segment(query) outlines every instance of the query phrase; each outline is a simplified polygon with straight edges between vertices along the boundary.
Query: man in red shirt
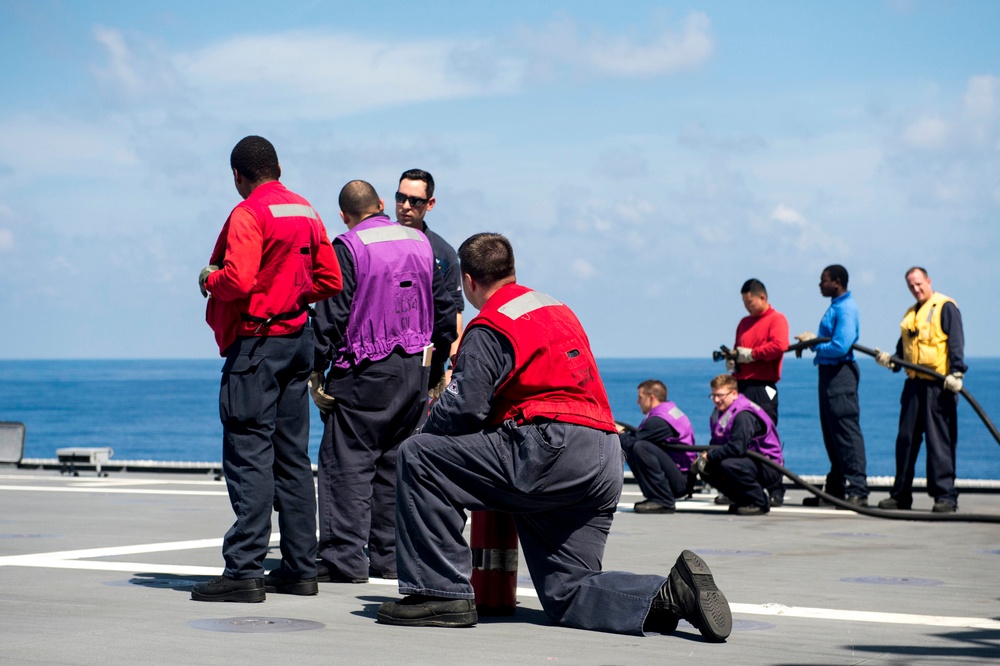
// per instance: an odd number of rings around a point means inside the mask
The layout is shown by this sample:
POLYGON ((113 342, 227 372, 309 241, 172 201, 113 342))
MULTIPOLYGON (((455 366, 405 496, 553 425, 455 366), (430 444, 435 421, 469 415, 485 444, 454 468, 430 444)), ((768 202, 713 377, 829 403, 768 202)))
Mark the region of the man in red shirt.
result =
POLYGON ((224 537, 223 553, 226 564, 223 576, 194 585, 191 598, 198 601, 260 602, 265 600, 265 590, 300 595, 316 595, 316 500, 308 448, 309 416, 308 382, 313 362, 313 334, 308 322, 308 305, 335 295, 342 290, 342 273, 321 218, 305 199, 287 189, 279 181, 281 172, 274 146, 261 136, 247 136, 234 147, 230 161, 236 188, 242 199, 225 222, 208 265, 198 277, 202 295, 208 298, 206 317, 225 360, 218 404, 224 432, 222 464, 236 521, 224 537), (265 577, 263 565, 269 548, 272 506, 278 507, 281 566, 265 577))
MULTIPOLYGON (((741 293, 744 306, 749 314, 741 320, 737 328, 735 343, 736 358, 727 364, 737 381, 739 393, 760 406, 776 426, 778 422, 778 392, 776 384, 780 379, 783 356, 789 345, 789 329, 786 317, 769 304, 766 288, 760 280, 750 278, 742 286, 741 293)), ((771 507, 783 505, 784 487, 780 484, 769 491, 771 507)))

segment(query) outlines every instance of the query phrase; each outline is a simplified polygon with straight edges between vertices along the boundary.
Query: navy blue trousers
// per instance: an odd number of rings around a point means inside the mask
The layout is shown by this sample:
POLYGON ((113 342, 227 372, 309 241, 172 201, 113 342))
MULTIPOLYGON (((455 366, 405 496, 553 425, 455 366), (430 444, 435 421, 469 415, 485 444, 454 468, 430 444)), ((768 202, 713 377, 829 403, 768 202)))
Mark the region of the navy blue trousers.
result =
POLYGON ((398 351, 383 359, 344 370, 332 369, 327 378, 326 392, 336 399, 334 410, 324 415, 324 430, 319 453, 319 556, 329 567, 335 579, 364 579, 371 574, 383 576, 395 574, 396 458, 400 443, 413 432, 427 400, 427 369, 421 366, 421 355, 406 355, 398 351))
POLYGON ((643 494, 646 498, 658 501, 667 506, 674 507, 676 498, 686 496, 688 481, 687 473, 680 470, 668 452, 657 443, 644 440, 628 438, 629 443, 623 447, 630 468, 643 494))
POLYGON ((839 498, 852 497, 867 498, 869 493, 867 483, 865 445, 859 422, 860 412, 858 395, 859 373, 857 362, 852 361, 833 365, 818 365, 819 413, 824 443, 831 466, 825 482, 825 492, 839 498))
POLYGON ((929 495, 935 499, 957 503, 958 492, 955 486, 957 433, 957 395, 943 388, 940 381, 909 378, 905 381, 900 400, 901 408, 896 446, 896 475, 891 494, 903 507, 912 504, 912 485, 922 437, 927 436, 926 472, 929 495))
POLYGON ((282 561, 289 570, 304 577, 316 576, 316 501, 311 462, 308 454, 309 402, 307 383, 312 367, 313 335, 311 328, 305 327, 298 333, 286 336, 238 338, 228 349, 222 372, 219 405, 224 434, 223 445, 223 469, 236 521, 224 537, 223 552, 226 564, 224 575, 237 579, 262 577, 270 537, 272 507, 277 507, 282 561))
POLYGON ((554 622, 577 628, 641 635, 643 624, 656 594, 666 580, 664 576, 601 570, 604 550, 623 482, 622 452, 617 436, 582 426, 558 423, 517 427, 510 421, 501 427, 459 436, 418 434, 404 442, 399 451, 397 498, 398 514, 397 533, 399 588, 401 593, 472 599, 472 553, 463 535, 467 510, 497 510, 513 514, 525 561, 544 611, 554 622))

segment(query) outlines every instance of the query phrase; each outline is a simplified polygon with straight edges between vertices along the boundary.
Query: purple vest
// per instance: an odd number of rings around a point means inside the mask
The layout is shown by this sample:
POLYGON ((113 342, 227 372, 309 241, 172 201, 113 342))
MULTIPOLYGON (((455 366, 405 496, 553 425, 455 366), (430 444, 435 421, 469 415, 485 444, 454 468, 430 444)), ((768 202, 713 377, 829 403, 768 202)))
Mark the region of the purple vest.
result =
POLYGON ((339 237, 353 254, 356 285, 346 331, 339 347, 340 356, 335 367, 346 368, 366 360, 377 361, 389 356, 397 346, 409 354, 419 353, 430 342, 433 326, 433 304, 432 283, 435 266, 433 253, 429 242, 422 232, 394 223, 382 214, 367 219, 339 237))
MULTIPOLYGON (((669 438, 663 441, 667 444, 685 444, 693 446, 695 442, 693 428, 688 418, 673 402, 665 401, 652 408, 643 420, 643 424, 650 417, 659 417, 667 423, 678 433, 677 437, 669 438)), ((667 451, 681 472, 687 472, 691 464, 699 455, 697 451, 684 452, 680 451, 667 451)))
POLYGON ((715 409, 710 417, 711 445, 721 445, 728 442, 735 417, 739 412, 750 411, 760 419, 766 426, 766 431, 763 435, 753 438, 748 445, 748 450, 757 452, 767 457, 780 465, 784 465, 783 460, 781 443, 772 421, 763 409, 743 395, 738 395, 728 410, 721 414, 715 409))

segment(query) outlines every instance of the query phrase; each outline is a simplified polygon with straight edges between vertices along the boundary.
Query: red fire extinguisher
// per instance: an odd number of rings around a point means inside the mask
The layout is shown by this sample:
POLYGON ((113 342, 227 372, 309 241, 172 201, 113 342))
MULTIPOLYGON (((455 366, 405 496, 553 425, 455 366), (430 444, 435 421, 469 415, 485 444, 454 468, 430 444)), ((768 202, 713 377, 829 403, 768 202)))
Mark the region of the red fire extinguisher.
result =
POLYGON ((496 511, 472 511, 470 543, 473 556, 472 582, 478 612, 485 615, 509 615, 514 612, 516 604, 518 553, 518 538, 513 518, 510 514, 496 511))

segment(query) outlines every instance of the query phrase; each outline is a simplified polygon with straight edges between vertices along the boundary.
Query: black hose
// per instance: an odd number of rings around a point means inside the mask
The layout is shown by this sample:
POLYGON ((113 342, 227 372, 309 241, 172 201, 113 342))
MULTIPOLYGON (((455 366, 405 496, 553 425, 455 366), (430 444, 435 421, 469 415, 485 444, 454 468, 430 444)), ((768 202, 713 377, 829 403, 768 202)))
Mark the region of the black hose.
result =
MULTIPOLYGON (((959 392, 972 407, 997 443, 1000 444, 1000 433, 989 417, 971 394, 963 387, 959 392)), ((893 364, 924 374, 942 382, 945 380, 945 376, 924 366, 915 365, 896 356, 891 356, 890 359, 893 364)), ((796 352, 797 356, 801 355, 801 351, 820 343, 827 342, 831 338, 815 338, 789 346, 786 352, 796 352)), ((852 348, 859 352, 876 358, 878 354, 875 350, 855 343, 852 348)))
MULTIPOLYGON (((953 522, 1000 523, 1000 515, 947 513, 927 513, 908 510, 888 510, 858 506, 831 495, 807 482, 793 472, 757 452, 747 451, 749 457, 773 468, 802 488, 825 501, 838 507, 876 518, 916 521, 953 522)), ((694 451, 701 452, 711 450, 710 446, 695 446, 680 444, 663 444, 664 450, 685 452, 694 451)), ((628 433, 633 434, 637 431, 634 426, 621 422, 617 422, 628 433)))

